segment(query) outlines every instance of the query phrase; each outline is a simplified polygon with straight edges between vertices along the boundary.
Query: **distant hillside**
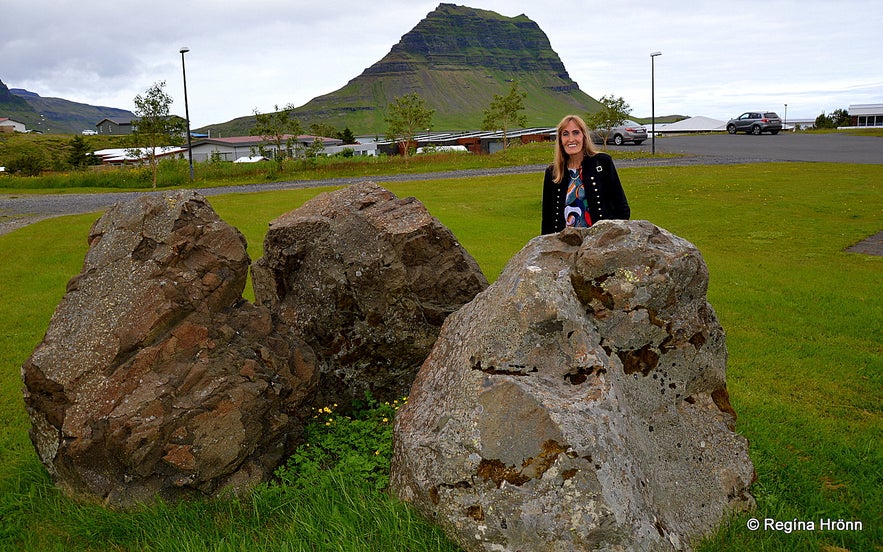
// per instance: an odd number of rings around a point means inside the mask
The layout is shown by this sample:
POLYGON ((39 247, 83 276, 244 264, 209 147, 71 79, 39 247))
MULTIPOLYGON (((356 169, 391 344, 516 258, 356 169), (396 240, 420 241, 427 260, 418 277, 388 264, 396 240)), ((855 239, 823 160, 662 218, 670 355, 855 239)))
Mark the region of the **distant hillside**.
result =
POLYGON ((76 134, 85 129, 95 129, 95 125, 104 118, 129 119, 134 118, 134 114, 127 110, 108 107, 96 106, 50 97, 44 98, 33 92, 21 89, 9 89, 0 81, 0 117, 7 117, 24 123, 29 130, 37 130, 45 133, 62 134, 76 134))
MULTIPOLYGON (((582 91, 569 76, 557 53, 553 50, 547 36, 537 24, 524 15, 511 18, 489 11, 448 4, 441 4, 399 41, 387 55, 339 90, 313 99, 296 110, 297 119, 305 126, 316 123, 330 124, 339 129, 348 127, 356 134, 384 133, 387 106, 397 97, 416 91, 434 109, 433 128, 439 130, 479 129, 482 125, 483 114, 496 94, 506 95, 512 80, 517 80, 527 95, 524 106, 529 126, 553 126, 567 113, 582 114, 599 110, 598 102, 582 91)), ((224 135, 247 134, 254 124, 254 116, 249 116, 198 129, 224 135)))
POLYGON ((12 94, 4 83, 0 80, 0 118, 8 118, 20 122, 28 124, 29 121, 39 119, 39 115, 24 99, 12 94))

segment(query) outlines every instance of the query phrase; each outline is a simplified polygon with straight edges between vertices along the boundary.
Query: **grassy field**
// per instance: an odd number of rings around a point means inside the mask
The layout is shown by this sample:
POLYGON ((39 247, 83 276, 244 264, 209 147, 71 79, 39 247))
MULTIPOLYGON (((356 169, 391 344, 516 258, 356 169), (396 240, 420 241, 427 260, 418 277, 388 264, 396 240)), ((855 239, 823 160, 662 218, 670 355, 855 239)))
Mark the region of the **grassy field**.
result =
MULTIPOLYGON (((620 171, 636 218, 649 220, 698 245, 710 269, 709 299, 728 334, 728 387, 738 416, 737 431, 749 438, 758 479, 752 490, 759 504, 755 512, 738 517, 700 546, 703 551, 883 551, 883 323, 883 258, 843 252, 845 248, 883 229, 883 174, 877 165, 767 164, 701 167, 629 168, 620 171), (747 528, 751 517, 761 521, 758 531, 747 528), (764 527, 766 519, 781 523, 778 530, 764 527)), ((29 423, 22 404, 19 368, 39 341, 69 279, 79 271, 86 248, 86 233, 96 214, 45 221, 0 237, 0 413, 0 550, 256 550, 453 551, 458 549, 410 511, 346 470, 333 471, 311 485, 283 484, 260 488, 250 498, 147 507, 126 513, 69 502, 52 486, 27 437, 29 423)), ((510 257, 539 232, 540 174, 401 183, 387 186, 400 196, 415 195, 458 236, 493 281, 510 257)), ((320 192, 316 189, 218 196, 209 200, 222 217, 246 234, 252 259, 259 257, 267 222, 320 192)), ((381 441, 390 437, 385 425, 376 432, 381 441)))

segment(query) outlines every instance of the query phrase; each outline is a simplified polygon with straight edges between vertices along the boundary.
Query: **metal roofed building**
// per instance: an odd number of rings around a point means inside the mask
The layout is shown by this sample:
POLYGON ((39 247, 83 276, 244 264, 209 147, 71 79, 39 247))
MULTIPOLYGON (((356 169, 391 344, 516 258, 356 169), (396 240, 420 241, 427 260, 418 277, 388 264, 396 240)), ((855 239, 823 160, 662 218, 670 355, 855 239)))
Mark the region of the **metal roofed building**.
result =
MULTIPOLYGON (((124 165, 144 163, 149 158, 148 148, 111 148, 99 150, 92 153, 101 160, 102 164, 109 165, 124 165)), ((167 146, 157 148, 156 158, 170 157, 178 155, 185 155, 187 151, 187 147, 167 146)))
POLYGON ((848 113, 852 119, 851 124, 857 127, 883 127, 883 103, 879 104, 858 104, 850 105, 848 109, 848 113))
MULTIPOLYGON (((726 121, 723 121, 702 116, 696 116, 672 123, 655 123, 655 130, 657 134, 676 133, 722 132, 726 132, 726 121)), ((650 129, 650 124, 644 124, 643 127, 650 129)))
MULTIPOLYGON (((214 157, 224 161, 232 161, 244 157, 249 157, 260 154, 261 145, 266 154, 271 157, 277 148, 274 144, 269 144, 259 136, 234 136, 236 137, 198 139, 192 142, 193 161, 208 161, 214 157)), ((310 147, 317 140, 321 140, 326 147, 326 151, 330 153, 331 148, 342 147, 356 147, 354 146, 344 146, 342 140, 333 138, 321 137, 310 135, 297 135, 296 140, 298 148, 310 147)), ((291 137, 286 135, 283 139, 287 140, 291 137)))

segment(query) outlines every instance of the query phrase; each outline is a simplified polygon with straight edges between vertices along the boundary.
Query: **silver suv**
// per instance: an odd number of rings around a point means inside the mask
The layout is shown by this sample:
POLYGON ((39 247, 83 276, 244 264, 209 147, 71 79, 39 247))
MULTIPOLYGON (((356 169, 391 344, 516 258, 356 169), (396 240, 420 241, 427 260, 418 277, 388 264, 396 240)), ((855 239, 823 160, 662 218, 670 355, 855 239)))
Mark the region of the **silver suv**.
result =
POLYGON ((764 132, 768 132, 773 135, 777 134, 782 128, 782 122, 778 115, 774 112, 747 112, 734 119, 729 120, 726 127, 727 131, 731 134, 735 134, 738 132, 744 132, 759 135, 764 132))

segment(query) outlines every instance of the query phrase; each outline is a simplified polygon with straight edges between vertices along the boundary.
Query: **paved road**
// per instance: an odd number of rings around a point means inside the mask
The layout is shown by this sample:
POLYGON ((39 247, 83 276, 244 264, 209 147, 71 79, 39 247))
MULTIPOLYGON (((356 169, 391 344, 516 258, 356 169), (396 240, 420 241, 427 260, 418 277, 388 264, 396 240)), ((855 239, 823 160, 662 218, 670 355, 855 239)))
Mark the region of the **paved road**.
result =
MULTIPOLYGON (((777 135, 764 134, 759 136, 740 134, 733 135, 719 134, 657 137, 656 144, 656 152, 687 154, 702 156, 721 156, 728 158, 763 161, 789 161, 870 164, 883 164, 883 138, 867 136, 855 136, 837 133, 819 134, 795 133, 785 132, 777 135)), ((650 141, 637 147, 649 151, 650 141)))
MULTIPOLYGON (((617 167, 642 166, 769 162, 774 161, 802 161, 873 164, 883 164, 883 138, 830 134, 781 133, 775 136, 731 135, 723 134, 657 137, 656 152, 683 154, 675 158, 656 158, 617 161, 617 167)), ((0 195, 0 234, 45 218, 62 215, 96 212, 133 197, 137 194, 155 192, 122 192, 100 194, 0 195)), ((347 185, 365 179, 365 177, 323 180, 293 181, 242 186, 200 189, 200 193, 207 196, 225 194, 334 185, 347 185)), ((540 173, 545 167, 541 165, 495 169, 458 171, 409 175, 396 175, 371 177, 377 183, 499 174, 540 173)), ((640 145, 608 146, 609 150, 651 151, 650 141, 640 145)))

